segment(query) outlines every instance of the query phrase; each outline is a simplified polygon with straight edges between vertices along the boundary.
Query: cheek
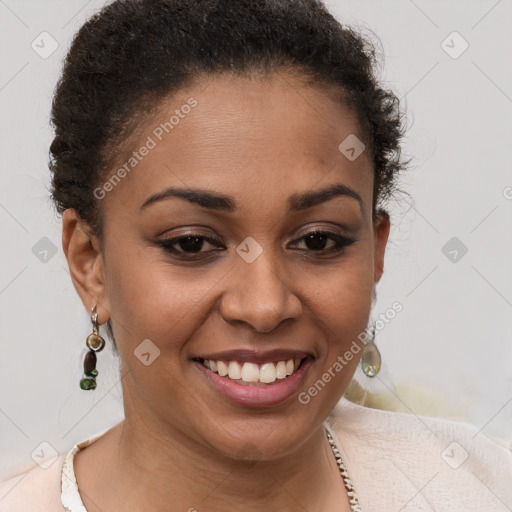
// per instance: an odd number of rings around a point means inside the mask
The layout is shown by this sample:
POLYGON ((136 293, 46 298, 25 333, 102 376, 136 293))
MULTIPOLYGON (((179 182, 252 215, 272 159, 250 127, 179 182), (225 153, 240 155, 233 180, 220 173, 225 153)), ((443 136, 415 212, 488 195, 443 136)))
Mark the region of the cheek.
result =
POLYGON ((366 339, 369 315, 371 311, 374 287, 373 274, 373 262, 369 248, 365 246, 354 252, 352 257, 348 258, 326 277, 316 280, 316 287, 305 294, 312 299, 309 305, 313 316, 312 323, 321 331, 326 342, 323 346, 324 351, 321 358, 322 372, 329 371, 340 376, 335 380, 338 391, 344 389, 348 384, 359 361, 362 347, 361 339, 366 339))
POLYGON ((307 291, 303 294, 308 297, 316 314, 331 327, 338 327, 331 329, 335 332, 342 332, 344 327, 351 328, 360 323, 364 330, 371 307, 374 286, 373 275, 373 261, 369 253, 369 248, 360 246, 359 250, 354 252, 347 258, 323 273, 314 277, 310 276, 302 277, 304 287, 307 291))
POLYGON ((122 256, 123 251, 120 247, 120 251, 111 251, 107 275, 108 281, 107 288, 113 323, 120 327, 116 330, 121 344, 132 351, 144 339, 153 340, 161 350, 174 350, 178 348, 180 340, 185 340, 190 333, 192 323, 197 326, 205 312, 205 299, 208 290, 215 289, 215 286, 226 272, 212 266, 208 269, 180 267, 167 262, 164 255, 157 249, 144 249, 128 258, 122 256))

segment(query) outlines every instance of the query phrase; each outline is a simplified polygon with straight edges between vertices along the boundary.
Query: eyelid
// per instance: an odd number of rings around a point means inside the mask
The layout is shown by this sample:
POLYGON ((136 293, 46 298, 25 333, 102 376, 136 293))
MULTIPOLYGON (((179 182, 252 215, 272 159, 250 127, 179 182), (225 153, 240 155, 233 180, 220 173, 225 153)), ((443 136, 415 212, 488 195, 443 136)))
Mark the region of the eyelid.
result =
POLYGON ((340 224, 328 223, 318 223, 316 224, 311 224, 304 228, 300 230, 294 235, 294 239, 299 238, 308 234, 312 232, 320 231, 324 231, 333 232, 333 230, 340 230, 340 229, 344 232, 339 235, 350 236, 347 234, 351 231, 348 228, 340 224))
POLYGON ((213 234, 211 230, 207 233, 203 232, 200 228, 185 228, 185 230, 183 231, 172 232, 172 235, 165 236, 159 240, 165 241, 174 240, 189 236, 194 236, 203 238, 209 241, 214 241, 222 244, 222 240, 217 235, 213 234))
POLYGON ((202 239, 212 244, 216 244, 218 245, 223 243, 220 240, 210 236, 198 232, 194 232, 190 231, 192 232, 187 232, 167 237, 157 240, 157 243, 165 243, 169 245, 172 243, 176 243, 182 239, 189 237, 194 237, 202 239))

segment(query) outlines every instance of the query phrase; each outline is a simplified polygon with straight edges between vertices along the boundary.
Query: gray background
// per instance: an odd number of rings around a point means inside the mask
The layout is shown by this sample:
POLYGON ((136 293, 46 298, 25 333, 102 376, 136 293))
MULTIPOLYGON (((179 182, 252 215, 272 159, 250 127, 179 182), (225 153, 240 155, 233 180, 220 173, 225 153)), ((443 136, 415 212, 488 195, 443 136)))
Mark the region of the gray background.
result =
MULTIPOLYGON (((511 1, 359 1, 326 2, 337 17, 371 35, 372 31, 380 37, 385 58, 382 77, 401 97, 408 110, 409 131, 404 151, 414 158, 414 168, 400 185, 411 197, 399 194, 391 205, 393 226, 374 316, 387 310, 397 299, 405 309, 380 331, 376 340, 385 362, 381 376, 370 383, 374 390, 396 390, 403 407, 417 414, 424 393, 441 397, 444 415, 468 420, 484 433, 512 443, 512 270, 512 174, 511 159, 512 69, 510 65, 512 5, 511 1), (455 236, 454 247, 443 248, 455 236), (465 40, 469 46, 460 56, 465 40)), ((0 219, 2 246, 0 272, 0 302, 2 353, 0 360, 0 472, 18 471, 35 464, 30 455, 41 450, 67 451, 73 444, 122 420, 123 414, 116 362, 108 346, 98 359, 99 387, 94 393, 79 390, 86 336, 90 331, 89 317, 72 285, 60 243, 60 222, 49 204, 47 154, 52 135, 48 125, 51 96, 71 35, 105 2, 93 0, 0 0, 0 83, 2 182, 0 193, 0 219), (44 30, 59 43, 55 52, 43 59, 40 53, 51 49, 49 38, 40 43, 44 30), (39 44, 38 54, 30 44, 39 44)))

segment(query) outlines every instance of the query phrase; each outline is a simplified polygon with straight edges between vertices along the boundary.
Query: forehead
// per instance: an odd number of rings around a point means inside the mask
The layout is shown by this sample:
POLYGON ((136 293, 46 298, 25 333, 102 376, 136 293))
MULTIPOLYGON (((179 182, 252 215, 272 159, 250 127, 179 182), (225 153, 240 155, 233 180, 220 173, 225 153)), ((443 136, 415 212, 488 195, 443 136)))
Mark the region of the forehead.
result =
POLYGON ((137 130, 130 149, 111 171, 110 177, 124 167, 123 177, 109 193, 107 203, 115 208, 135 201, 140 206, 147 197, 170 185, 189 186, 220 191, 241 199, 258 197, 260 205, 276 200, 281 201, 293 193, 340 181, 355 189, 363 196, 372 192, 372 166, 365 151, 357 159, 351 159, 339 148, 345 140, 363 141, 356 113, 338 102, 327 89, 306 84, 295 76, 285 73, 276 73, 264 79, 258 79, 225 75, 204 78, 164 99, 137 130))

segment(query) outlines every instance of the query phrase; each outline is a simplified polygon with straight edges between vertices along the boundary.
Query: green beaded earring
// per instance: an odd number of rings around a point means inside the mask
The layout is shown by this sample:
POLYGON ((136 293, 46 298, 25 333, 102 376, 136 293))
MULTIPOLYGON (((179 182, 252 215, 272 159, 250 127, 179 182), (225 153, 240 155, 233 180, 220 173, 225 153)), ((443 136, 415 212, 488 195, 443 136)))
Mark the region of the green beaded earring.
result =
POLYGON ((86 342, 87 347, 91 350, 86 354, 84 361, 84 371, 85 377, 80 380, 80 388, 84 390, 96 389, 96 381, 95 379, 98 374, 96 367, 96 362, 97 360, 96 353, 102 350, 105 345, 105 341, 99 334, 99 329, 97 319, 96 305, 95 304, 91 310, 91 321, 93 325, 93 332, 87 337, 86 342))

